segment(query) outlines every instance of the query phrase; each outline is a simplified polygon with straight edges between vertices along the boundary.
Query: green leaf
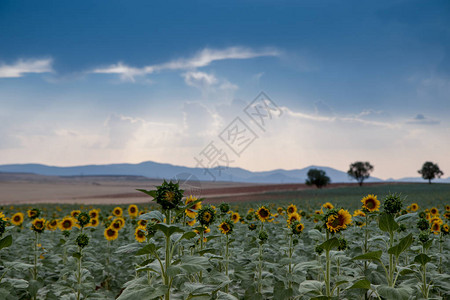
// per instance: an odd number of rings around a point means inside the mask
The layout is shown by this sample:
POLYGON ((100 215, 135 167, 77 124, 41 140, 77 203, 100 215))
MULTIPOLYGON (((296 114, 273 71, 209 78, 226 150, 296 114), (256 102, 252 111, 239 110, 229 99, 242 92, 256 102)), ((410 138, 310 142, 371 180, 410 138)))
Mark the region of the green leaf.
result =
POLYGON ((417 216, 417 212, 413 213, 408 213, 400 216, 396 218, 395 219, 396 222, 399 222, 411 219, 416 217, 417 216))
POLYGON ((138 256, 148 254, 152 254, 156 252, 158 248, 152 243, 146 245, 139 250, 137 251, 135 255, 138 256))
POLYGON ((409 248, 413 242, 413 237, 411 232, 409 235, 401 239, 399 243, 396 245, 388 249, 388 253, 391 254, 393 254, 398 258, 402 252, 403 252, 409 248))
POLYGON ((320 245, 324 250, 329 251, 334 248, 337 248, 339 245, 339 241, 336 237, 332 237, 334 238, 329 239, 320 245))
POLYGON ((422 253, 420 254, 416 256, 415 255, 414 262, 423 265, 421 266, 425 266, 429 261, 430 263, 431 259, 428 255, 422 253))
POLYGON ((382 255, 382 251, 380 249, 379 251, 375 251, 366 253, 352 258, 352 260, 371 260, 380 261, 382 255))
POLYGON ((380 215, 379 220, 379 227, 382 231, 387 232, 391 234, 393 234, 393 232, 399 228, 399 226, 397 222, 395 221, 394 217, 390 214, 389 214, 384 213, 380 215))
POLYGON ((187 231, 189 232, 185 232, 177 241, 178 242, 184 239, 188 239, 188 240, 193 238, 197 235, 196 233, 192 231, 187 231))
POLYGON ((128 254, 135 253, 142 248, 142 245, 139 243, 130 243, 132 244, 127 244, 119 247, 115 252, 117 254, 128 254))
POLYGON ((371 288, 371 283, 366 279, 362 279, 356 282, 350 287, 347 289, 361 289, 370 290, 371 288))
POLYGON ((118 300, 137 300, 135 299, 143 300, 147 300, 154 299, 159 297, 164 296, 168 289, 167 287, 162 285, 158 286, 138 285, 134 285, 127 287, 117 299, 118 300))
POLYGON ((377 291, 380 296, 390 300, 407 300, 410 298, 410 294, 408 290, 404 288, 395 288, 383 285, 383 286, 378 287, 377 291))
POLYGON ((12 242, 12 237, 13 236, 9 235, 0 240, 0 249, 1 249, 11 246, 12 242))
POLYGON ((176 225, 168 225, 163 223, 159 223, 155 225, 155 228, 163 232, 166 236, 166 237, 170 237, 173 234, 177 232, 183 233, 185 231, 176 225))
POLYGON ((73 257, 79 259, 82 257, 81 253, 80 252, 76 252, 72 254, 73 257))
POLYGON ((150 221, 154 219, 162 223, 164 220, 165 216, 159 211, 155 210, 141 215, 139 217, 140 220, 145 220, 150 221))
POLYGON ((154 198, 156 198, 156 190, 148 190, 140 189, 136 189, 136 190, 144 193, 154 198))
POLYGON ((306 280, 302 282, 299 287, 299 292, 303 294, 304 294, 315 291, 318 295, 319 294, 321 293, 324 283, 320 281, 312 280, 306 280))

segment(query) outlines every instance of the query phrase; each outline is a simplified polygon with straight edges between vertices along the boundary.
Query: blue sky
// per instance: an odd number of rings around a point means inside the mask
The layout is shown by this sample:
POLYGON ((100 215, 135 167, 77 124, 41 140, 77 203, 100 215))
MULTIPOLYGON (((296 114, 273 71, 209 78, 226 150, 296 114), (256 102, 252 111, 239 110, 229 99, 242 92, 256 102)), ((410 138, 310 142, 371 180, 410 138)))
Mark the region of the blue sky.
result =
POLYGON ((242 111, 262 90, 266 92, 283 113, 268 124, 264 131, 255 129, 258 139, 240 156, 231 157, 234 166, 257 170, 301 168, 313 164, 346 170, 353 160, 368 160, 376 167, 373 175, 381 178, 415 176, 422 163, 427 160, 436 161, 447 175, 450 170, 449 152, 450 140, 450 3, 446 1, 218 1, 75 1, 1 1, 0 6, 0 164, 33 162, 64 166, 95 163, 138 162, 147 160, 194 166, 196 157, 212 140, 226 151, 218 136, 238 115, 253 128, 255 124, 242 111))

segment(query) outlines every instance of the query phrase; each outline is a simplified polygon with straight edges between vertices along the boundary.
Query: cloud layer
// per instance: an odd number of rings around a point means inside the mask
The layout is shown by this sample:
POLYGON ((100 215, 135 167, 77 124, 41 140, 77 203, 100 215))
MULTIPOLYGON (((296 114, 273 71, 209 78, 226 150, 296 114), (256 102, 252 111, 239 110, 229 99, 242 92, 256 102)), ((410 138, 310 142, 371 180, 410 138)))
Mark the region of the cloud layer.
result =
POLYGON ((29 59, 27 60, 21 59, 11 65, 3 64, 0 65, 0 78, 18 78, 23 76, 28 73, 45 73, 53 71, 52 66, 52 59, 29 59))

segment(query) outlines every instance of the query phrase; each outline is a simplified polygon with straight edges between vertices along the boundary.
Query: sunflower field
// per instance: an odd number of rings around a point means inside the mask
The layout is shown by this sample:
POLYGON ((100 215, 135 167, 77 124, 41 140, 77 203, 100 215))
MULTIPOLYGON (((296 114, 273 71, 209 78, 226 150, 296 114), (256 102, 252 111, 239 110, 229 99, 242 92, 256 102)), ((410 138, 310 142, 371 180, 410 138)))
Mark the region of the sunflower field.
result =
POLYGON ((353 201, 360 203, 359 209, 351 211, 328 202, 316 207, 302 207, 300 202, 280 206, 270 203, 254 206, 250 204, 234 206, 225 203, 215 206, 206 204, 206 200, 184 194, 177 183, 165 181, 154 190, 139 190, 149 196, 149 204, 111 207, 80 206, 74 209, 67 206, 45 205, 38 207, 4 207, 0 215, 0 299, 184 299, 450 299, 449 221, 450 217, 450 205, 421 207, 416 203, 409 203, 399 194, 376 195, 370 194, 353 201))

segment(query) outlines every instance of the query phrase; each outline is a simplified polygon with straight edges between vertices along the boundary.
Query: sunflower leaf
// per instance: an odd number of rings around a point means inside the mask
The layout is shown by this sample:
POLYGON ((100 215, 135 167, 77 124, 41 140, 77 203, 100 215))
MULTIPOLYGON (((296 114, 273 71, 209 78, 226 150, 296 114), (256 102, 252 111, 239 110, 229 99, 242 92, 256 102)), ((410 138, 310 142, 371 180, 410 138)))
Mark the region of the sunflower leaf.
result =
POLYGON ((390 254, 394 254, 397 259, 400 255, 402 253, 410 247, 414 240, 412 236, 412 233, 409 234, 409 235, 401 239, 399 243, 396 245, 388 249, 388 253, 390 254))
POLYGON ((11 246, 12 242, 12 237, 13 236, 9 235, 0 240, 0 249, 1 249, 11 246))
POLYGON ((379 251, 375 251, 366 253, 352 258, 352 260, 371 260, 380 261, 382 253, 382 252, 380 249, 379 251))
POLYGON ((177 232, 183 233, 185 231, 178 226, 174 225, 168 225, 163 223, 159 223, 155 225, 155 228, 159 230, 165 234, 167 238, 168 237, 177 232))
POLYGON ((329 239, 320 245, 320 247, 327 251, 329 251, 334 248, 337 248, 339 245, 339 241, 336 237, 332 237, 334 238, 329 239))
POLYGON ((371 283, 366 279, 362 279, 356 282, 350 287, 347 289, 361 289, 370 290, 371 288, 371 283))
POLYGON ((399 228, 399 226, 397 222, 396 222, 394 218, 391 214, 384 213, 380 215, 379 220, 379 226, 380 230, 393 234, 393 232, 399 228))
POLYGON ((417 263, 423 265, 421 266, 425 266, 429 261, 430 263, 431 259, 428 255, 422 253, 418 255, 414 258, 414 263, 417 263))
POLYGON ((153 211, 152 211, 139 216, 139 220, 145 220, 149 221, 154 219, 160 222, 164 222, 164 215, 159 211, 155 211, 157 210, 153 211))

